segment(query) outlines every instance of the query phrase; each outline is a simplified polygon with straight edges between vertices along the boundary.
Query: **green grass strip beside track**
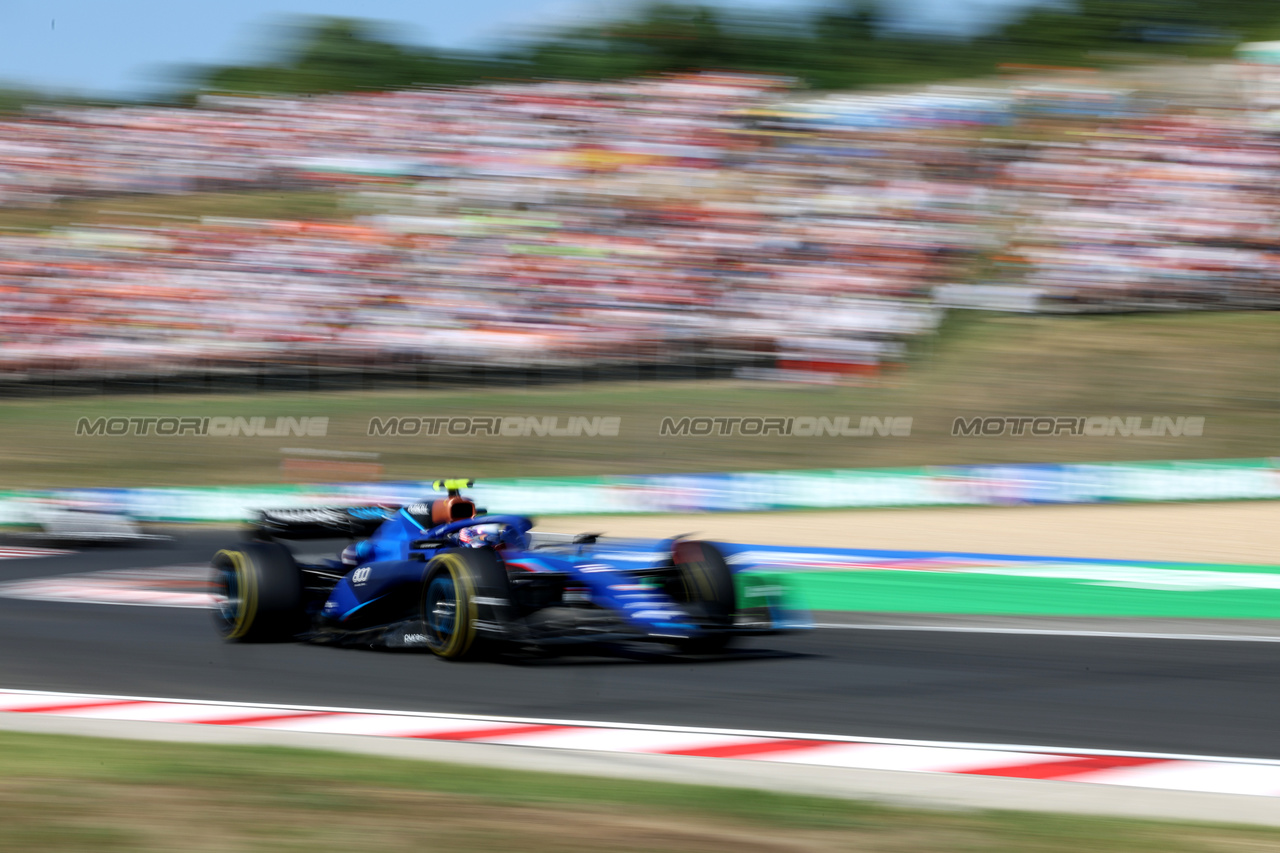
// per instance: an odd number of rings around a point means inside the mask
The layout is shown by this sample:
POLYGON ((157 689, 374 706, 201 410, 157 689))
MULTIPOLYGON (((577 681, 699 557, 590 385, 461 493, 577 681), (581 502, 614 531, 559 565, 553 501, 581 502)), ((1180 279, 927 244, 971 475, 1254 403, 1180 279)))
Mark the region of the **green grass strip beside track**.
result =
POLYGON ((1062 562, 1052 564, 1069 574, 1072 566, 1080 566, 1083 577, 1048 577, 917 571, 819 571, 758 572, 785 584, 796 603, 817 611, 845 611, 984 615, 1035 615, 1244 619, 1280 619, 1280 567, 1224 565, 1157 564, 1116 564, 1116 580, 1099 579, 1097 564, 1062 562), (1186 572, 1195 572, 1194 578, 1210 578, 1209 583, 1188 583, 1186 572), (1220 572, 1222 584, 1233 588, 1206 588, 1220 572), (1151 588, 1163 574, 1169 579, 1169 588, 1151 588))
POLYGON ((1194 853, 1278 849, 1280 832, 1274 829, 1001 811, 934 811, 757 791, 547 774, 279 748, 152 743, 0 732, 0 850, 83 851, 381 851, 572 851, 731 850, 743 853, 785 851, 998 851, 1002 853, 1076 853, 1081 850, 1135 853, 1194 853))

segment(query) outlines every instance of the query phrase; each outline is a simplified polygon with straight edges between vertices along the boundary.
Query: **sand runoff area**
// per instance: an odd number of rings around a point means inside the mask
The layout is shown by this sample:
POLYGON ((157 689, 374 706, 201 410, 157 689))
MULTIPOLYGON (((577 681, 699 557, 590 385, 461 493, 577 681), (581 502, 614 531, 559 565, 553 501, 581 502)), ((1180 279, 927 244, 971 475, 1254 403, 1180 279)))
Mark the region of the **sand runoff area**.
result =
POLYGON ((541 517, 536 529, 553 532, 597 532, 616 535, 659 537, 687 533, 703 538, 758 544, 912 550, 932 550, 1109 559, 1270 564, 1280 566, 1280 501, 1249 502, 885 509, 762 513, 712 513, 681 515, 541 517))

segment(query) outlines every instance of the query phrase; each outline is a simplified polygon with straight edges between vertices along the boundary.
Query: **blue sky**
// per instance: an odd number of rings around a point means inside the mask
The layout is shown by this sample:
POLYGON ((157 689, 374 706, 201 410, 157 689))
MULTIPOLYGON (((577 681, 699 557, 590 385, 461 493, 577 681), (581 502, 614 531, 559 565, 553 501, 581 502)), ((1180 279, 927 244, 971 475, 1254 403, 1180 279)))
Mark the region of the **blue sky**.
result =
MULTIPOLYGON (((553 26, 587 18, 600 18, 625 8, 624 3, 584 0, 310 0, 75 0, 0 0, 0 82, 74 92, 131 94, 152 90, 170 76, 165 69, 192 64, 226 64, 260 57, 269 41, 269 25, 289 15, 338 15, 394 21, 403 41, 449 47, 482 47, 540 26, 553 26)), ((942 29, 970 26, 1030 0, 895 0, 896 12, 913 24, 942 29)), ((733 6, 796 10, 811 8, 815 0, 734 0, 733 6)))

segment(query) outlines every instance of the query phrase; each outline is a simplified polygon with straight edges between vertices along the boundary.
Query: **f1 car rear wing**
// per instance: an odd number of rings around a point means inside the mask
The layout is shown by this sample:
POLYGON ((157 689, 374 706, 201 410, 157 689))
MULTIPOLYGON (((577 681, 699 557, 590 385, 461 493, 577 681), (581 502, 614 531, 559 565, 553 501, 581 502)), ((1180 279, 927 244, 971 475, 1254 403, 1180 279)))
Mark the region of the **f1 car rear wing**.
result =
POLYGON ((251 524, 253 533, 263 538, 293 540, 303 540, 345 538, 365 538, 371 535, 384 521, 398 510, 397 506, 364 505, 360 506, 321 507, 258 510, 251 524))

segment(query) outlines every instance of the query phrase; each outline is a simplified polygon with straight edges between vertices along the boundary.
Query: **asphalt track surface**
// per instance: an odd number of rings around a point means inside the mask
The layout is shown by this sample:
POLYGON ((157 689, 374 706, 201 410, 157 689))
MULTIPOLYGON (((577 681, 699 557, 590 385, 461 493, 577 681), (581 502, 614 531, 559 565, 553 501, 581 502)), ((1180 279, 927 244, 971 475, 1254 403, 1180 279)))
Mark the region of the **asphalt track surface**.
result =
MULTIPOLYGON (((734 655, 715 660, 574 658, 529 662, 447 663, 422 653, 372 651, 301 645, 228 645, 218 640, 204 611, 0 599, 0 687, 103 694, 733 728, 840 735, 1202 754, 1280 759, 1280 643, 834 629, 789 636, 752 638, 734 655)), ((231 538, 226 532, 185 533, 172 545, 94 550, 72 555, 0 561, 0 581, 111 569, 199 563, 231 538)))

